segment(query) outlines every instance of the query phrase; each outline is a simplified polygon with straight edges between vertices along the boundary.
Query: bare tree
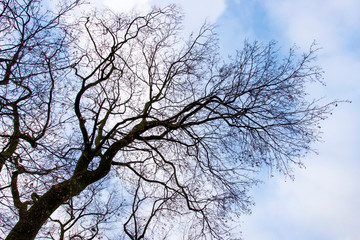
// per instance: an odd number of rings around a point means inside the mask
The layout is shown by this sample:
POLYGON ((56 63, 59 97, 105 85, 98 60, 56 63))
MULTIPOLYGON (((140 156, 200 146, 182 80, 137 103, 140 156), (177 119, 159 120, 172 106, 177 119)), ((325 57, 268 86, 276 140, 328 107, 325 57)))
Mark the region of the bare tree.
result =
POLYGON ((51 11, 42 5, 41 1, 35 0, 5 0, 0 2, 0 118, 0 141, 1 203, 11 212, 2 211, 1 218, 3 234, 12 227, 15 219, 12 215, 13 211, 20 215, 25 213, 31 201, 37 196, 32 187, 37 184, 33 179, 50 174, 55 167, 51 161, 40 163, 37 158, 41 158, 42 148, 38 146, 38 142, 45 136, 49 141, 48 135, 55 136, 60 126, 56 121, 56 117, 53 113, 54 97, 59 80, 57 76, 64 74, 69 65, 69 54, 67 54, 67 47, 71 39, 60 20, 80 2, 72 1, 61 5, 57 10, 51 11), (21 195, 17 187, 31 194, 31 198, 26 201, 20 201, 21 195), (28 177, 23 178, 19 176, 26 173, 28 177), (18 183, 18 178, 22 178, 20 185, 18 183))
MULTIPOLYGON (((33 239, 37 237, 51 239, 88 239, 108 237, 112 234, 128 239, 167 239, 175 232, 182 231, 187 239, 231 239, 227 222, 248 211, 251 203, 246 191, 256 182, 253 173, 264 165, 289 175, 293 165, 300 164, 302 156, 308 152, 311 143, 318 140, 318 124, 330 111, 334 104, 318 105, 317 101, 309 102, 306 97, 305 83, 321 80, 321 70, 313 64, 316 49, 312 47, 308 52, 298 57, 293 50, 282 60, 275 44, 245 43, 244 48, 226 62, 219 57, 216 34, 211 26, 206 25, 185 41, 181 36, 181 16, 175 6, 154 10, 143 16, 118 15, 109 11, 95 12, 81 18, 77 24, 66 24, 62 30, 57 28, 59 18, 77 4, 76 2, 63 8, 55 18, 55 25, 48 25, 53 35, 34 34, 34 46, 40 46, 36 54, 21 58, 15 57, 18 45, 8 47, 12 57, 2 57, 2 64, 1 137, 7 141, 2 147, 2 164, 7 170, 1 172, 1 207, 6 213, 6 223, 1 227, 6 239, 33 239), (8 68, 12 77, 6 81, 8 68), (44 39, 45 43, 37 43, 37 38, 44 39), (27 68, 35 68, 36 75, 27 68)), ((30 1, 20 4, 22 15, 40 20, 44 18, 26 6, 40 6, 30 1)), ((7 21, 6 2, 0 21, 7 21)), ((4 27, 1 34, 16 35, 4 27)), ((5 39, 1 51, 4 56, 7 43, 5 39)), ((12 28, 18 29, 17 24, 9 23, 12 28)))

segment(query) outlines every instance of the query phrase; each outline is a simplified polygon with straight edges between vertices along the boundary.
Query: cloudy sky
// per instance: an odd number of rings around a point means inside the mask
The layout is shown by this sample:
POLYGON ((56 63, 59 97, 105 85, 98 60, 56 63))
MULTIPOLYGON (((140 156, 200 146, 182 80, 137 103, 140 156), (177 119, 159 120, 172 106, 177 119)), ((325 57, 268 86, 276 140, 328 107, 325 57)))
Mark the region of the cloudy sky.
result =
POLYGON ((114 10, 127 11, 135 7, 141 12, 155 4, 161 6, 171 3, 176 3, 182 7, 186 15, 185 24, 187 29, 195 30, 205 20, 217 23, 220 40, 221 50, 224 55, 230 54, 242 46, 244 39, 264 41, 276 40, 283 49, 287 49, 295 44, 306 51, 314 40, 322 47, 317 63, 324 68, 326 87, 314 85, 309 89, 314 97, 324 97, 330 101, 334 99, 351 100, 351 104, 341 104, 330 118, 323 123, 323 142, 314 146, 319 152, 305 158, 306 169, 295 169, 295 181, 276 175, 270 179, 269 174, 263 174, 264 183, 252 190, 256 204, 253 208, 253 214, 242 218, 243 223, 241 229, 245 240, 277 240, 281 239, 304 240, 351 240, 358 239, 360 224, 360 81, 360 0, 185 0, 103 0, 104 4, 109 6, 114 10))

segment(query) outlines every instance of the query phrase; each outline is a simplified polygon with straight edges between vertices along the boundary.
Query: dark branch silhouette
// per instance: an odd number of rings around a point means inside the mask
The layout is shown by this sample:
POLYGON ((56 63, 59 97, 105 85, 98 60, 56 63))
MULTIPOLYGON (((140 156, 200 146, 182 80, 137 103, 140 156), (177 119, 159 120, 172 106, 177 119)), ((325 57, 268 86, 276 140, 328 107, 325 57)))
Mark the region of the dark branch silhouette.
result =
POLYGON ((117 15, 108 10, 96 11, 72 21, 70 11, 79 5, 78 1, 61 5, 56 12, 46 10, 38 0, 1 1, 0 27, 1 105, 0 113, 1 163, 0 209, 2 222, 0 236, 8 239, 92 239, 96 238, 153 239, 166 239, 180 232, 188 239, 231 239, 228 222, 247 212, 252 203, 246 191, 257 181, 254 173, 264 166, 291 176, 292 166, 302 164, 301 159, 310 149, 311 143, 319 139, 319 124, 330 112, 334 104, 321 105, 318 100, 309 101, 305 89, 307 82, 321 82, 321 70, 314 63, 317 46, 312 46, 306 54, 298 55, 292 48, 286 58, 280 54, 276 44, 245 43, 244 48, 228 60, 221 59, 213 26, 206 25, 186 40, 180 34, 182 17, 175 5, 153 10, 144 16, 117 15))

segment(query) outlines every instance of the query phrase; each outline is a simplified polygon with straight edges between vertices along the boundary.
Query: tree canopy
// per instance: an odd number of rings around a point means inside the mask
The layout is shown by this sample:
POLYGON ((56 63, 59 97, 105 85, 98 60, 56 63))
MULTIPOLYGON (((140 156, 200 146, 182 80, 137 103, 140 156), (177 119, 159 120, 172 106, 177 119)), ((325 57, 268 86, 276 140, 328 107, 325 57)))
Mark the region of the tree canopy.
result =
POLYGON ((0 196, 0 237, 7 239, 132 239, 167 239, 181 232, 183 239, 233 239, 231 228, 240 215, 249 212, 252 202, 246 191, 257 182, 255 172, 264 167, 290 175, 292 166, 301 164, 301 158, 310 151, 311 144, 319 139, 319 122, 327 117, 335 103, 320 105, 317 100, 309 101, 305 87, 308 83, 321 81, 321 70, 315 63, 316 45, 301 55, 291 48, 287 56, 282 56, 274 41, 267 44, 245 42, 243 48, 232 57, 224 60, 219 53, 218 40, 214 27, 206 24, 197 32, 185 39, 181 33, 182 15, 177 7, 155 8, 146 15, 116 14, 109 10, 86 13, 75 20, 73 9, 81 6, 78 1, 63 3, 51 11, 41 0, 1 0, 0 19, 0 159, 1 163, 0 196))

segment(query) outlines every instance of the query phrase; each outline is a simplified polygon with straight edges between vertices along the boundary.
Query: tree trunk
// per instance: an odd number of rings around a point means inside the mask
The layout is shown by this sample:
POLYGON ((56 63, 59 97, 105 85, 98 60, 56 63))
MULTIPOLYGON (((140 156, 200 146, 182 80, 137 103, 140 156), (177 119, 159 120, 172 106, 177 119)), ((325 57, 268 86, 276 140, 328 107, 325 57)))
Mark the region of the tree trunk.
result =
POLYGON ((134 140, 134 132, 140 132, 144 130, 143 124, 139 131, 139 127, 137 124, 132 132, 122 139, 113 144, 104 154, 101 159, 99 166, 95 171, 88 171, 87 167, 94 157, 93 153, 84 153, 79 159, 73 175, 70 179, 55 185, 52 187, 34 203, 30 209, 22 216, 6 238, 6 240, 33 240, 42 226, 55 210, 62 204, 71 198, 81 193, 89 185, 101 179, 107 175, 111 168, 111 162, 118 150, 127 145, 134 140))
POLYGON ((85 180, 80 177, 76 178, 72 178, 59 184, 55 185, 35 202, 25 215, 20 218, 18 222, 11 231, 5 240, 30 240, 35 238, 38 232, 42 226, 50 216, 59 206, 72 197, 77 195, 88 186, 91 182, 85 180))

